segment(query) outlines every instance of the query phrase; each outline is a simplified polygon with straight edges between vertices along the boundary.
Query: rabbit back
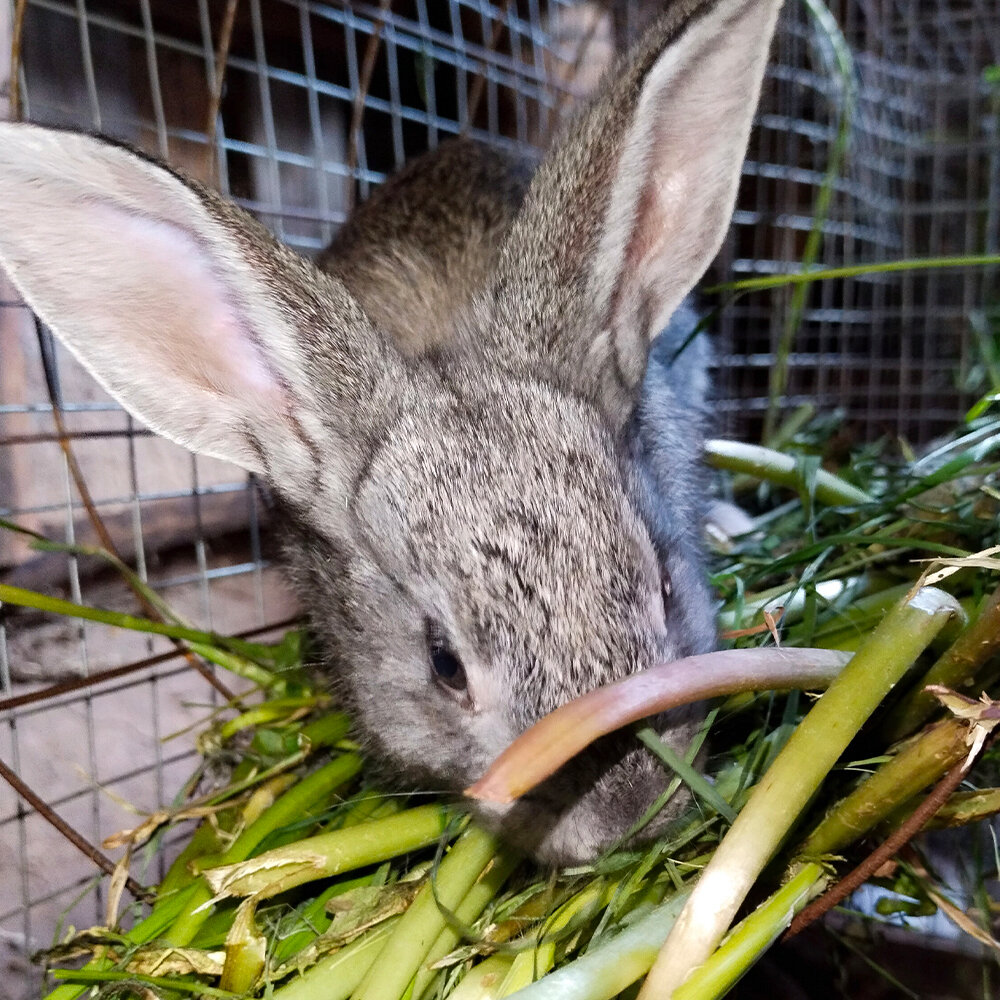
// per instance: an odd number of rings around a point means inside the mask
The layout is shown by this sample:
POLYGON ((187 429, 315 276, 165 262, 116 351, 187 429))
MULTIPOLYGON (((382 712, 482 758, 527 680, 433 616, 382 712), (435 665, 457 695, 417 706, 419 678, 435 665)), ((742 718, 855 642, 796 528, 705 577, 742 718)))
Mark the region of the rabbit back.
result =
POLYGON ((375 323, 390 336, 405 355, 413 357, 445 345, 453 334, 455 317, 491 274, 500 244, 520 206, 535 168, 530 158, 501 151, 464 138, 451 140, 415 159, 386 182, 355 210, 316 262, 321 269, 340 278, 375 323))

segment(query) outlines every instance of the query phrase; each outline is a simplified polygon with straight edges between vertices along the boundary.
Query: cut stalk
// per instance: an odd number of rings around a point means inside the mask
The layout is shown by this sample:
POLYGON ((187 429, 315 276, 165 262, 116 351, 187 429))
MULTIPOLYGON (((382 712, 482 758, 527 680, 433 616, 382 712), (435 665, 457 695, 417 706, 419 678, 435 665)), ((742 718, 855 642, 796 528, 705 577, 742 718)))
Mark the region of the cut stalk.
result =
POLYGON ((890 715, 885 724, 885 734, 888 741, 893 742, 914 731, 941 706, 932 694, 924 689, 929 685, 941 685, 969 693, 981 668, 991 659, 1000 653, 1000 587, 991 596, 979 615, 913 687, 912 691, 890 715))
MULTIPOLYGON (((705 443, 705 457, 708 464, 714 468, 745 474, 799 491, 808 487, 795 457, 760 446, 716 439, 705 443)), ((829 506, 854 506, 873 502, 873 498, 866 492, 840 478, 820 469, 815 472, 814 489, 816 499, 829 506)))
POLYGON ((442 805, 433 804, 418 807, 388 817, 306 838, 246 860, 209 869, 202 873, 217 898, 253 895, 262 900, 310 881, 328 877, 431 845, 446 832, 452 814, 442 805))
POLYGON ((666 1000, 715 949, 760 872, 774 854, 815 791, 868 717, 945 624, 961 611, 955 599, 934 588, 924 588, 891 612, 870 636, 802 722, 753 791, 747 803, 708 864, 640 993, 640 1000, 666 1000))

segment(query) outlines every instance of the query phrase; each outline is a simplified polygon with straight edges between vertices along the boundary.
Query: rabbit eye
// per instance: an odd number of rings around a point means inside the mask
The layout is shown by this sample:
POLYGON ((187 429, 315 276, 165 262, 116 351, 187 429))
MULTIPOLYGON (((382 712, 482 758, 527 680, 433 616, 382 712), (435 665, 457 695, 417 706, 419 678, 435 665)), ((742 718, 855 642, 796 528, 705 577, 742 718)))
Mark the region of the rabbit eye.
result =
POLYGON ((433 675, 437 681, 457 692, 466 691, 468 683, 465 670, 459 658, 450 647, 440 627, 428 620, 425 625, 429 659, 433 675))
POLYGON ((662 598, 665 603, 672 597, 672 581, 669 572, 664 569, 661 574, 661 590, 662 598))

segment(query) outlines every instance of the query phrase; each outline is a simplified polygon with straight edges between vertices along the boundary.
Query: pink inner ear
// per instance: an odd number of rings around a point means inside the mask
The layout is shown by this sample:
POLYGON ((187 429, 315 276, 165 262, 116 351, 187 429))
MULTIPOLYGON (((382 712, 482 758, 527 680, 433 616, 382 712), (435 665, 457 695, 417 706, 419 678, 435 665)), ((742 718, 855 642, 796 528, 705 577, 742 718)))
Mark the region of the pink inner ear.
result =
MULTIPOLYGON (((184 386, 243 401, 253 399, 266 406, 279 406, 280 384, 255 341, 259 333, 251 328, 226 282, 192 234, 171 223, 103 205, 97 208, 98 222, 115 234, 117 246, 106 263, 107 284, 98 291, 104 313, 122 316, 125 321, 115 334, 137 362, 184 386)), ((97 303, 79 303, 80 307, 93 309, 97 303)), ((94 246, 93 253, 101 254, 103 248, 94 246)))

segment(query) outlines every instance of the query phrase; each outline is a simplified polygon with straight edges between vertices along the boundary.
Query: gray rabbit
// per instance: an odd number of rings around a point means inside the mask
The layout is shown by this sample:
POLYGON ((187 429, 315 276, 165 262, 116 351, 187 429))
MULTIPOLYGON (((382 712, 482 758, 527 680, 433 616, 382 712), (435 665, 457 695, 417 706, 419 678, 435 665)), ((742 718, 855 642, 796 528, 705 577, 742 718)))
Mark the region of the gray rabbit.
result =
MULTIPOLYGON (((357 211, 316 267, 277 243, 258 223, 218 195, 131 151, 84 135, 0 124, 0 260, 27 301, 117 399, 154 429, 194 450, 232 461, 267 481, 287 518, 289 567, 326 652, 330 677, 354 712, 359 734, 394 781, 456 791, 473 781, 508 743, 543 714, 585 691, 655 663, 707 650, 714 644, 713 616, 698 547, 705 492, 698 463, 703 433, 706 347, 698 340, 674 357, 695 322, 682 302, 718 250, 729 220, 780 0, 677 0, 609 74, 598 96, 570 120, 537 168, 464 141, 450 142, 406 168, 357 211)), ((586 861, 622 836, 664 788, 668 775, 646 751, 624 736, 608 738, 513 807, 483 807, 483 819, 546 861, 586 861)), ((667 743, 684 753, 701 714, 690 708, 655 720, 667 743)), ((654 833, 680 806, 677 800, 646 833, 654 833)))

